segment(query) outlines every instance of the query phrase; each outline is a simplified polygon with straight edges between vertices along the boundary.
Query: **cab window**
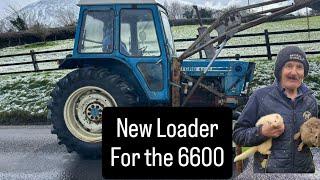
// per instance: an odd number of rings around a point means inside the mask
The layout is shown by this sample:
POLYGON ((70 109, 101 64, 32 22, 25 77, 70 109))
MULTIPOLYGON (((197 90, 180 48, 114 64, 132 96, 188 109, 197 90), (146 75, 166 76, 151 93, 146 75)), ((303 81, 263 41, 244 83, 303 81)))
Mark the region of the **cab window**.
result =
POLYGON ((102 11, 87 11, 84 13, 85 15, 83 19, 83 29, 82 27, 79 43, 79 47, 78 51, 81 53, 112 53, 113 51, 114 38, 113 36, 114 30, 113 32, 114 26, 114 14, 113 10, 106 10, 102 11))
POLYGON ((160 51, 159 44, 156 32, 155 24, 151 10, 143 9, 123 9, 120 14, 121 18, 120 49, 121 54, 128 56, 135 56, 142 57, 140 56, 152 57, 156 56, 157 57, 161 55, 160 51))

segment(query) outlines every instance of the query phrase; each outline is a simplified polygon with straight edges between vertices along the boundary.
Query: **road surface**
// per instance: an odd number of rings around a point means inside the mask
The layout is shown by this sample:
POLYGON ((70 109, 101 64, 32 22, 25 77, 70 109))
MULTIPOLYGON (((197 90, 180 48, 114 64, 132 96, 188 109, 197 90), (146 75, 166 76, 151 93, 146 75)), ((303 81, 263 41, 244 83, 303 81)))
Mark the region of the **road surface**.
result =
MULTIPOLYGON (((50 126, 0 126, 0 179, 17 179, 21 180, 40 179, 46 180, 55 179, 72 179, 79 180, 83 179, 88 180, 103 179, 101 169, 101 160, 86 160, 82 159, 75 153, 68 154, 64 145, 59 146, 56 136, 50 133, 50 126)), ((312 174, 253 174, 252 169, 252 160, 249 164, 247 169, 235 179, 258 179, 256 180, 265 179, 289 180, 294 179, 320 179, 320 149, 312 149, 316 166, 316 173, 312 174)))
POLYGON ((59 146, 58 141, 56 136, 50 133, 50 126, 0 126, 0 179, 28 179, 26 180, 35 179, 41 179, 45 180, 52 179, 97 179, 103 179, 101 174, 101 160, 83 160, 75 153, 68 153, 63 145, 59 146))

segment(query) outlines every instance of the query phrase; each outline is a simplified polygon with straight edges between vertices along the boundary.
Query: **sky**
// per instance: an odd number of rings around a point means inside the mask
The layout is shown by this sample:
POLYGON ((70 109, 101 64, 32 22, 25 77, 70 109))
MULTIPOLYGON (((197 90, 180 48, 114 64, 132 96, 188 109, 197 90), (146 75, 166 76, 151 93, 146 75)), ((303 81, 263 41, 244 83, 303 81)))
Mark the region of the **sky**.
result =
MULTIPOLYGON (((176 1, 181 1, 190 4, 195 4, 202 5, 205 7, 211 7, 215 9, 221 9, 231 5, 234 5, 243 6, 248 4, 248 2, 251 4, 261 2, 266 0, 174 0, 176 1)), ((29 4, 35 2, 39 0, 0 0, 0 20, 8 14, 9 5, 14 7, 16 9, 20 9, 29 4)), ((166 1, 170 3, 172 0, 158 0, 163 2, 166 1)), ((290 3, 290 1, 288 2, 284 2, 286 3, 290 3)))
MULTIPOLYGON (((186 3, 195 4, 203 4, 203 5, 208 7, 209 6, 217 8, 215 9, 220 9, 224 7, 226 7, 226 5, 235 4, 241 5, 249 3, 248 2, 248 0, 175 0, 177 1, 181 1, 186 3)), ((5 13, 8 8, 8 5, 13 5, 19 8, 21 8, 33 2, 39 1, 37 0, 0 0, 0 11, 1 13, 5 13)), ((249 0, 249 2, 258 2, 263 0, 249 0)), ((167 0, 166 1, 171 2, 173 0, 167 0)), ((160 1, 164 1, 166 0, 158 0, 160 1)))

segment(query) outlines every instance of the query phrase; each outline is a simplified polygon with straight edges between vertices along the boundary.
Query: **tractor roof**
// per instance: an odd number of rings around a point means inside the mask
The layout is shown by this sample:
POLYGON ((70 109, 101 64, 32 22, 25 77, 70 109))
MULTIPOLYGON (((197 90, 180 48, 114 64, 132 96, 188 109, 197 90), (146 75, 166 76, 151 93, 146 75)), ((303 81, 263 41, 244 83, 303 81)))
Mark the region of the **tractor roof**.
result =
POLYGON ((136 1, 128 0, 79 0, 78 6, 79 5, 94 5, 111 4, 159 4, 159 1, 155 0, 134 0, 136 1))

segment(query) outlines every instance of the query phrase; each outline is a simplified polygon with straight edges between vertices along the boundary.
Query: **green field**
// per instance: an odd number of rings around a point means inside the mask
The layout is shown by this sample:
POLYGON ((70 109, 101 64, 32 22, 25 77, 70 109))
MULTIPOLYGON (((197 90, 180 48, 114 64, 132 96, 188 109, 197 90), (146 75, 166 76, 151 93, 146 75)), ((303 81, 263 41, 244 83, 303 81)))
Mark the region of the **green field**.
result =
MULTIPOLYGON (((266 29, 270 32, 277 31, 292 30, 307 29, 308 27, 307 18, 301 18, 297 19, 291 20, 266 23, 260 25, 238 33, 238 34, 257 33, 262 33, 266 29)), ((320 31, 316 32, 287 34, 275 35, 270 35, 270 42, 285 42, 305 40, 319 40, 320 35, 320 31)), ((236 54, 245 55, 266 54, 266 47, 253 47, 255 48, 250 48, 226 49, 222 51, 221 56, 232 56, 236 54)), ((189 38, 191 37, 196 38, 198 25, 188 25, 186 26, 178 27, 174 27, 173 30, 174 38, 177 39, 189 38)), ((265 36, 257 36, 255 37, 242 37, 232 38, 226 45, 235 45, 256 44, 265 43, 265 36)), ((310 25, 310 29, 316 28, 320 28, 320 16, 309 17, 310 25)), ((298 45, 306 51, 310 51, 319 50, 320 44, 319 43, 315 44, 304 44, 298 45)), ((177 49, 182 49, 193 42, 187 42, 185 43, 177 43, 176 46, 177 49)), ((272 53, 277 53, 283 46, 273 46, 272 49, 272 53)), ((214 36, 218 34, 214 31, 211 35, 214 36)))
MULTIPOLYGON (((304 29, 308 29, 307 18, 300 18, 298 19, 288 20, 284 21, 270 22, 259 25, 249 29, 242 32, 240 32, 240 34, 249 33, 258 33, 263 32, 266 28, 270 31, 281 31, 285 30, 304 29)), ((189 36, 191 36, 195 37, 197 34, 197 29, 198 25, 188 25, 181 27, 183 26, 174 27, 173 29, 173 33, 175 37, 175 38, 179 39, 180 38, 185 38, 189 36)), ((310 28, 319 28, 320 20, 320 16, 315 16, 313 17, 309 17, 310 24, 310 28)), ((216 35, 214 32, 212 35, 216 35)))
MULTIPOLYGON (((1 81, 0 86, 0 124, 9 124, 17 119, 21 119, 32 122, 36 119, 45 119, 47 109, 46 104, 49 99, 49 95, 53 88, 55 83, 70 71, 53 71, 55 72, 32 73, 26 74, 8 75, 0 76, 1 81), (18 113, 19 118, 15 117, 18 113)), ((28 52, 32 50, 38 51, 71 48, 73 47, 73 40, 64 40, 60 41, 50 42, 46 44, 34 44, 0 49, 0 55, 22 53, 28 52)), ((251 85, 253 90, 273 83, 273 67, 274 61, 270 61, 262 59, 249 59, 256 63, 255 77, 251 85)), ((267 23, 248 30, 242 33, 263 32, 265 28, 271 31, 275 31, 301 29, 305 29, 307 26, 306 18, 277 22, 267 23)), ((310 73, 305 81, 315 93, 318 100, 320 100, 320 56, 310 56, 310 73)), ((188 26, 173 27, 174 39, 195 37, 197 26, 188 26)), ((287 41, 308 40, 308 33, 301 33, 299 34, 270 36, 271 42, 287 41)), ((238 54, 243 55, 260 53, 266 53, 264 48, 253 48, 231 49, 223 50, 222 55, 231 55, 238 54)), ((240 44, 263 43, 264 37, 258 38, 235 38, 230 40, 229 44, 240 44)), ((30 57, 26 56, 15 58, 0 59, 0 64, 16 62, 30 61, 30 57)), ((62 58, 71 52, 64 52, 38 56, 37 59, 49 59, 62 58)), ((310 17, 310 28, 320 28, 320 17, 310 17)), ((300 46, 306 51, 319 50, 320 46, 319 43, 300 46)), ((315 33, 310 33, 310 39, 319 39, 320 32, 315 33)), ((56 67, 58 66, 54 63, 40 65, 40 68, 56 67)), ((16 68, 25 70, 32 69, 32 65, 28 66, 24 65, 16 68)), ((176 48, 186 48, 187 43, 177 43, 176 48)), ((0 72, 11 71, 16 69, 0 67, 0 72)), ((281 47, 275 47, 271 49, 275 54, 281 47)))

